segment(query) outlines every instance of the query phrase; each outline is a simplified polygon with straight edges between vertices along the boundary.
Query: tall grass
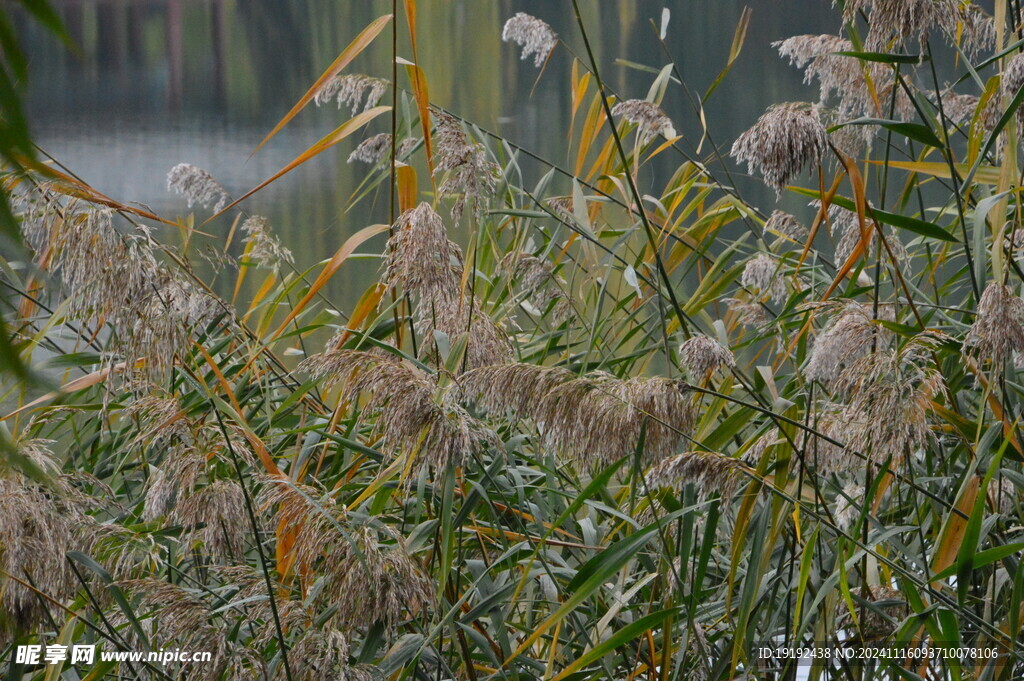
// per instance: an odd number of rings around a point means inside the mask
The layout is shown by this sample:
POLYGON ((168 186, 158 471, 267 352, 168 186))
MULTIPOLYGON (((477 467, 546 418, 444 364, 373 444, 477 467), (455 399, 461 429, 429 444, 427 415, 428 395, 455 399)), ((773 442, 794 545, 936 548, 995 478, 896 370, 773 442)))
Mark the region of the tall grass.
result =
POLYGON ((541 74, 551 59, 572 60, 570 158, 556 162, 474 125, 430 101, 429 72, 392 59, 375 79, 351 70, 368 44, 407 35, 414 59, 435 37, 416 33, 416 3, 406 0, 359 33, 260 146, 311 105, 342 103, 340 126, 258 187, 236 198, 204 170, 182 163, 167 178, 189 217, 157 216, 121 197, 104 197, 54 160, 5 177, 27 250, 4 262, 6 317, 20 356, 49 387, 5 380, 5 423, 17 448, 0 478, 0 606, 9 679, 55 679, 61 667, 17 663, 17 645, 95 642, 107 650, 175 648, 213 652, 210 664, 136 662, 64 669, 63 678, 312 679, 491 679, 1020 678, 1024 594, 1020 361, 1024 352, 1019 147, 1024 60, 1017 2, 997 0, 992 14, 959 0, 848 0, 835 10, 840 36, 797 36, 777 44, 781 56, 806 73, 809 102, 776 104, 730 147, 717 148, 702 106, 741 56, 749 13, 736 28, 722 76, 698 96, 671 61, 669 16, 647 38, 664 45, 667 64, 632 68, 637 92, 612 92, 575 0, 576 33, 563 37, 529 14, 512 16, 500 36, 541 74), (389 224, 366 226, 308 271, 299 271, 267 221, 246 211, 246 198, 321 153, 343 153, 367 169, 361 187, 344 189, 356 211, 375 197, 391 205, 389 224), (321 295, 331 276, 368 252, 380 258, 380 274, 342 311, 321 295), (809 204, 796 215, 741 199, 737 161, 778 193, 809 204), (816 646, 816 657, 765 659, 762 651, 816 646), (912 653, 867 660, 855 657, 867 645, 912 653), (662 104, 679 87, 694 109, 673 111, 662 104), (685 121, 701 121, 702 138, 679 136, 685 121))

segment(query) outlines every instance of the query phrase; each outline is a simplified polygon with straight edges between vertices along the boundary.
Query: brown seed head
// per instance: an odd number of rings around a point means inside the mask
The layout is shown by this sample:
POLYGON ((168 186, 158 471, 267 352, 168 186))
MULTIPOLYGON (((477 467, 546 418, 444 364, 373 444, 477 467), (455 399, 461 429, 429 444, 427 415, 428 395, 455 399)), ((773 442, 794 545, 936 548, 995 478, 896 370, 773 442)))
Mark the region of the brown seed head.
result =
POLYGON ((692 377, 702 380, 715 370, 727 367, 734 367, 736 363, 732 352, 713 338, 703 335, 696 335, 683 342, 680 348, 680 359, 692 377))
POLYGON ((691 451, 666 458, 651 468, 646 475, 646 483, 650 488, 669 487, 681 492, 691 482, 701 497, 707 497, 719 492, 724 500, 730 499, 741 477, 743 466, 739 460, 711 452, 703 452, 691 451))
POLYGON ((675 452, 685 433, 692 427, 693 409, 689 396, 683 393, 676 382, 661 378, 641 378, 619 379, 606 374, 596 374, 580 377, 563 369, 523 364, 508 364, 474 370, 463 375, 460 384, 463 397, 496 414, 512 413, 516 417, 531 419, 536 425, 546 445, 565 456, 573 463, 584 468, 606 465, 636 451, 644 430, 644 460, 655 461, 675 452))
POLYGON ((965 339, 964 344, 968 355, 977 358, 990 359, 995 365, 1000 366, 1015 352, 1024 352, 1024 300, 1015 294, 1010 286, 992 281, 986 288, 979 302, 976 318, 965 339))
POLYGON ((488 160, 483 145, 470 141, 460 121, 447 113, 434 109, 436 143, 435 152, 436 163, 434 173, 445 177, 438 189, 439 194, 456 196, 451 214, 457 223, 460 219, 467 203, 471 204, 479 217, 487 201, 494 193, 501 175, 500 167, 488 160))
POLYGON ((752 127, 738 138, 732 147, 731 154, 737 161, 746 163, 750 172, 756 171, 762 174, 769 185, 779 194, 797 174, 820 162, 827 148, 827 133, 821 121, 818 108, 805 103, 787 103, 773 106, 752 127))

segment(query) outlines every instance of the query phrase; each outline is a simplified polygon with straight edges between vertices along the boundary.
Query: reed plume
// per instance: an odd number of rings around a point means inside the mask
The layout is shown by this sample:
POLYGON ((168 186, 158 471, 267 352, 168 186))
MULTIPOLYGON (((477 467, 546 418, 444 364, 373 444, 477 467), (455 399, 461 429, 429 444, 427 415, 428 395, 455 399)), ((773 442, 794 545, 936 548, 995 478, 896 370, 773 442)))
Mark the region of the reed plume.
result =
POLYGON ((501 175, 501 169, 487 158, 483 145, 470 141, 459 120, 440 110, 434 109, 436 143, 435 154, 436 163, 434 171, 435 176, 443 176, 443 180, 438 188, 440 195, 456 197, 452 209, 452 216, 457 223, 460 219, 467 204, 473 206, 476 216, 480 215, 486 202, 494 193, 501 175))
POLYGON ((520 11, 505 23, 502 34, 502 41, 507 42, 514 42, 522 48, 522 61, 534 56, 534 65, 539 68, 545 63, 558 43, 558 36, 546 22, 520 11))
POLYGON ((882 51, 904 46, 913 49, 922 49, 933 31, 940 30, 951 36, 959 36, 961 44, 967 53, 974 56, 981 50, 991 48, 995 42, 995 29, 991 18, 986 15, 972 2, 965 3, 960 0, 851 0, 845 4, 844 12, 847 21, 855 21, 858 14, 862 12, 868 15, 869 31, 864 43, 867 50, 882 51))
MULTIPOLYGON (((845 369, 858 359, 878 348, 884 348, 889 337, 875 319, 873 309, 869 306, 856 303, 846 303, 840 308, 824 331, 816 338, 808 361, 803 370, 805 377, 810 380, 816 380, 828 383, 838 380, 845 369)), ((878 319, 894 321, 894 310, 889 306, 881 306, 878 319)))
MULTIPOLYGON (((890 106, 895 119, 909 121, 916 113, 913 101, 887 65, 875 62, 866 62, 848 54, 856 51, 851 41, 837 36, 825 34, 821 35, 798 35, 772 44, 783 58, 804 71, 804 82, 810 84, 817 80, 819 87, 819 100, 822 105, 835 101, 837 123, 845 123, 860 117, 889 117, 890 106)), ((859 136, 861 144, 869 143, 877 128, 873 126, 861 126, 849 134, 859 136)), ((833 139, 841 138, 844 131, 832 133, 833 139)))
POLYGON ((765 229, 770 232, 784 237, 802 244, 806 240, 809 235, 809 229, 803 225, 797 218, 790 214, 780 210, 775 210, 765 224, 765 229))
POLYGON ((405 212, 397 220, 385 257, 383 282, 388 291, 401 290, 413 295, 417 304, 414 312, 417 334, 427 340, 421 346, 421 356, 437 364, 439 359, 435 342, 435 330, 453 340, 467 333, 465 364, 470 368, 511 361, 512 348, 503 329, 487 315, 480 311, 478 301, 463 292, 463 256, 460 248, 448 238, 442 219, 426 202, 416 208, 405 212))
POLYGON ((391 85, 389 81, 360 74, 345 74, 338 75, 327 81, 315 95, 314 100, 317 106, 336 100, 339 109, 344 105, 349 107, 353 116, 363 111, 369 110, 378 104, 391 85))
POLYGON ((151 615, 156 625, 155 638, 169 646, 209 651, 211 642, 218 640, 223 635, 212 620, 213 615, 207 602, 195 591, 162 579, 154 578, 145 578, 134 580, 124 580, 119 585, 129 593, 138 598, 142 604, 153 609, 151 615))
POLYGON ((372 669, 364 666, 349 666, 349 643, 344 634, 336 629, 319 629, 310 627, 291 647, 290 660, 294 660, 290 680, 282 667, 278 671, 274 681, 321 681, 325 679, 336 679, 340 681, 375 681, 380 678, 380 674, 372 669))
POLYGON ((879 465, 890 460, 893 466, 900 466, 907 457, 916 453, 929 443, 931 432, 929 420, 932 401, 942 389, 942 375, 930 365, 929 349, 934 340, 925 335, 910 340, 902 349, 890 352, 873 352, 854 359, 840 375, 836 385, 837 392, 846 396, 846 403, 841 407, 838 418, 840 425, 838 438, 849 449, 863 454, 879 465))
MULTIPOLYGON (((857 607, 857 616, 862 618, 857 624, 859 628, 855 640, 876 641, 885 639, 893 634, 902 620, 911 614, 905 597, 898 589, 888 586, 874 585, 866 585, 849 589, 857 605, 863 602, 864 608, 857 607)), ((837 609, 836 618, 839 627, 850 628, 855 624, 846 603, 842 602, 837 609)))
POLYGON ((1020 490, 1009 477, 1001 477, 997 484, 990 484, 987 491, 987 495, 990 506, 1003 515, 1012 517, 1017 515, 1018 504, 1024 504, 1024 499, 1020 490))
POLYGON ((821 121, 818 107, 804 103, 789 103, 773 106, 748 130, 736 140, 731 150, 731 157, 747 164, 749 172, 757 171, 763 175, 768 185, 774 188, 779 195, 794 177, 806 169, 820 163, 828 145, 827 133, 821 121))
POLYGON ((942 99, 943 113, 950 122, 955 125, 969 123, 977 111, 980 101, 978 97, 974 95, 964 94, 958 94, 950 89, 943 93, 942 99))
POLYGON ((463 267, 463 258, 461 248, 449 239, 442 220, 429 204, 424 202, 415 208, 401 214, 394 226, 394 235, 389 241, 384 264, 385 271, 383 281, 390 293, 400 289, 413 295, 422 301, 439 301, 454 300, 461 297, 461 282, 463 267))
POLYGON ((147 371, 154 377, 161 377, 177 358, 189 350, 192 332, 205 327, 222 308, 213 297, 180 274, 160 265, 148 230, 138 227, 124 234, 114 226, 112 210, 73 203, 50 206, 61 218, 35 222, 28 230, 39 265, 58 278, 68 292, 67 316, 71 319, 106 324, 115 331, 115 346, 129 363, 145 358, 147 371))
POLYGON ((408 553, 402 539, 389 529, 383 532, 389 543, 382 542, 377 530, 370 527, 354 529, 348 538, 337 543, 331 556, 333 567, 324 593, 338 608, 336 617, 341 625, 349 627, 367 627, 380 623, 388 634, 393 634, 408 613, 417 614, 432 605, 434 588, 416 561, 408 553))
POLYGON ((501 261, 497 269, 498 273, 506 275, 515 289, 531 303, 531 312, 540 316, 549 313, 556 322, 564 320, 571 312, 572 302, 565 290, 566 282, 557 275, 549 262, 545 259, 524 251, 511 251, 501 261))
MULTIPOLYGON (((833 203, 828 210, 828 224, 830 232, 834 238, 838 236, 836 243, 836 260, 844 264, 864 239, 861 229, 861 220, 858 213, 833 203)), ((886 257, 890 249, 897 262, 902 263, 908 260, 909 254, 895 229, 890 228, 886 236, 888 248, 885 252, 886 257)), ((878 233, 879 225, 870 217, 873 207, 869 201, 867 207, 868 211, 863 223, 867 231, 867 242, 862 252, 873 253, 878 242, 878 233)), ((814 208, 820 208, 820 201, 816 200, 810 203, 814 208)))
POLYGON ((307 372, 316 379, 326 379, 327 385, 338 384, 342 389, 342 399, 355 404, 361 396, 365 398, 362 408, 362 418, 374 418, 373 434, 381 438, 379 448, 393 458, 405 455, 419 463, 442 469, 451 464, 460 465, 474 452, 495 444, 493 435, 464 410, 442 396, 436 381, 432 376, 408 362, 396 359, 391 355, 349 350, 336 350, 312 357, 301 364, 298 370, 307 372))
POLYGON ((757 303, 737 298, 725 298, 721 301, 728 306, 728 310, 735 315, 740 324, 758 329, 762 329, 771 321, 762 305, 757 303))
POLYGON ((779 272, 780 264, 773 257, 766 253, 759 253, 748 261, 741 276, 741 283, 743 287, 756 295, 760 301, 768 301, 783 302, 787 296, 786 282, 779 272))
POLYGON ((438 367, 442 366, 442 354, 437 342, 437 332, 443 335, 452 346, 456 340, 465 337, 467 344, 456 372, 513 361, 513 350, 505 329, 480 309, 478 300, 465 296, 458 299, 422 301, 415 311, 415 326, 418 336, 426 340, 420 347, 420 358, 438 367))
POLYGON ((680 348, 680 356, 681 362, 687 369, 692 377, 702 380, 718 369, 735 367, 736 361, 731 351, 713 338, 703 335, 696 335, 683 342, 680 348))
POLYGON ((844 486, 841 493, 837 496, 835 508, 835 519, 839 530, 849 531, 860 517, 865 492, 864 487, 856 483, 852 482, 844 486))
POLYGON ((633 124, 638 126, 638 133, 641 144, 648 144, 656 135, 660 135, 667 139, 676 138, 676 132, 671 120, 656 104, 643 100, 626 100, 616 104, 612 111, 613 116, 618 116, 633 124))
POLYGON ((192 164, 182 163, 173 167, 168 173, 167 178, 168 189, 186 197, 189 209, 194 205, 199 205, 218 214, 230 201, 230 196, 224 187, 208 172, 192 164))
POLYGON ((991 360, 995 366, 1000 366, 1014 353, 1024 352, 1024 300, 1017 296, 1010 286, 992 281, 985 289, 978 304, 977 315, 964 341, 964 345, 969 356, 991 360))
POLYGON ((217 480, 188 496, 175 507, 175 520, 186 530, 182 540, 186 545, 198 542, 211 556, 225 560, 239 559, 243 553, 243 544, 248 527, 244 493, 239 483, 233 480, 217 480))
MULTIPOLYGON (((313 566, 319 566, 324 582, 319 593, 334 610, 333 621, 345 630, 382 624, 388 633, 393 633, 407 612, 418 612, 432 603, 432 589, 417 563, 408 553, 401 537, 388 528, 382 526, 383 540, 376 528, 353 525, 332 499, 311 488, 278 478, 266 478, 258 501, 265 512, 275 508, 278 527, 296 537, 289 549, 293 558, 291 570, 299 575, 314 574, 313 566)), ((263 588, 257 579, 250 583, 257 593, 263 588)))
POLYGON ((34 589, 59 602, 71 600, 77 584, 66 557, 68 551, 86 549, 79 530, 83 522, 80 513, 66 501, 40 486, 23 479, 7 476, 0 479, 0 569, 3 574, 0 591, 0 607, 3 613, 0 624, 9 634, 23 633, 46 621, 52 607, 48 601, 39 597, 34 589))
POLYGON ((693 484, 699 496, 703 498, 713 495, 717 490, 726 504, 730 500, 742 476, 743 464, 736 459, 712 452, 691 451, 669 457, 655 464, 646 474, 646 484, 650 489, 665 488, 672 488, 680 494, 687 484, 693 484))
MULTIPOLYGON (((392 144, 392 139, 390 133, 382 133, 369 137, 360 143, 348 158, 348 163, 359 162, 370 164, 378 164, 389 158, 392 144)), ((396 160, 400 161, 406 158, 419 144, 421 140, 417 138, 407 138, 400 141, 396 153, 396 160)))
MULTIPOLYGON (((1002 75, 1000 85, 1000 90, 1005 106, 1024 88, 1024 54, 1018 52, 1009 59, 1002 75)), ((1024 113, 1018 108, 1016 114, 1018 130, 1024 129, 1024 113)), ((996 110, 1001 114, 998 107, 996 110)))
POLYGON ((287 247, 283 246, 279 239, 272 233, 268 219, 261 216, 251 216, 242 223, 241 229, 245 237, 246 250, 248 259, 251 263, 266 267, 279 267, 285 264, 291 265, 294 261, 293 254, 287 247))
MULTIPOLYGON (((286 529, 294 538, 290 548, 290 559, 287 564, 288 573, 280 575, 283 579, 292 573, 302 575, 311 574, 317 564, 323 557, 325 549, 338 537, 341 524, 346 518, 345 510, 338 506, 334 498, 313 486, 295 483, 285 478, 269 476, 263 480, 257 498, 257 503, 262 512, 276 521, 278 528, 286 529)), ((248 585, 258 592, 264 593, 265 585, 255 575, 248 585)))
POLYGON ((581 468, 603 466, 637 451, 643 431, 643 459, 648 462, 659 460, 674 452, 693 423, 693 406, 687 391, 676 382, 662 378, 640 378, 618 379, 605 373, 579 377, 565 370, 524 364, 509 364, 477 369, 463 375, 460 380, 462 396, 497 416, 510 412, 518 417, 531 419, 536 425, 545 444, 581 468))

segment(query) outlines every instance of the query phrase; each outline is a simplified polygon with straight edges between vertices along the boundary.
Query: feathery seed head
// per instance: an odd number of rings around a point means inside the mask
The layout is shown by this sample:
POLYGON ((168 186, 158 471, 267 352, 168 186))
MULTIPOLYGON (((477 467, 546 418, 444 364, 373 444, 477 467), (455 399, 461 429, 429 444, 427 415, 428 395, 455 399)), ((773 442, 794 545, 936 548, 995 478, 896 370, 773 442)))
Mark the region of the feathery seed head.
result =
POLYGON ((17 439, 16 446, 18 452, 36 466, 45 474, 51 477, 60 476, 61 466, 52 450, 55 441, 40 438, 17 439))
MULTIPOLYGON (((1016 96, 1024 85, 1024 54, 1017 52, 1009 61, 1002 75, 1001 83, 1000 87, 1003 98, 1006 104, 1016 96)), ((1019 127, 1024 128, 1024 111, 1018 107, 1016 118, 1019 127)), ((997 101, 996 107, 1000 107, 997 101)))
POLYGON ((383 280, 389 291, 395 291, 398 287, 415 296, 422 302, 455 300, 460 297, 463 261, 461 248, 448 238, 442 219, 427 202, 423 202, 417 207, 404 212, 398 219, 394 227, 394 235, 389 241, 384 264, 385 272, 383 280))
POLYGON ((850 530, 858 519, 861 512, 860 506, 863 502, 865 491, 862 485, 854 483, 848 483, 837 497, 836 504, 835 517, 839 529, 846 531, 850 530))
MULTIPOLYGON (((852 42, 838 36, 826 34, 818 35, 809 34, 795 36, 772 43, 782 57, 789 60, 792 65, 802 69, 825 56, 842 57, 833 53, 853 50, 852 42)), ((811 82, 809 76, 807 82, 811 82)))
POLYGON ((167 177, 168 189, 186 197, 190 209, 194 204, 209 209, 214 213, 219 213, 230 201, 230 196, 221 184, 216 181, 210 173, 191 164, 181 163, 170 170, 167 177))
POLYGON ((158 628, 155 638, 165 643, 184 647, 199 644, 206 646, 216 637, 218 632, 211 622, 211 611, 206 602, 194 591, 161 579, 153 578, 121 581, 119 585, 134 596, 138 597, 143 604, 155 609, 152 614, 158 628))
POLYGON ((359 74, 338 75, 327 81, 315 96, 314 101, 318 106, 336 99, 339 109, 344 105, 349 107, 353 116, 370 109, 377 105, 390 86, 387 80, 359 74))
POLYGON ((1014 56, 1010 58, 1006 67, 1002 75, 1001 86, 1004 95, 1009 98, 1014 97, 1024 85, 1024 54, 1018 52, 1014 56))
POLYGON ((659 462, 646 473, 646 484, 651 488, 670 487, 679 492, 688 484, 692 483, 700 496, 707 497, 718 491, 726 502, 730 499, 741 476, 743 465, 739 460, 711 452, 691 451, 669 457, 659 462))
POLYGON ((890 459, 893 467, 899 466, 906 458, 926 446, 931 436, 929 421, 932 400, 941 389, 943 377, 932 365, 928 349, 933 346, 934 339, 919 335, 897 351, 868 353, 851 362, 835 383, 836 392, 848 396, 847 403, 840 408, 838 438, 850 450, 862 453, 875 463, 881 464, 890 459))
POLYGON ((980 50, 992 47, 995 41, 995 32, 993 20, 984 14, 977 5, 971 2, 964 3, 959 0, 849 0, 845 6, 845 19, 853 22, 862 11, 868 15, 869 29, 865 42, 865 48, 872 51, 890 51, 900 46, 922 49, 933 30, 941 30, 953 38, 959 34, 962 46, 969 55, 976 55, 980 50))
POLYGON ((280 240, 272 233, 268 219, 261 216, 251 216, 243 222, 241 228, 245 238, 249 260, 258 265, 270 267, 278 267, 282 264, 290 264, 294 262, 292 252, 281 244, 280 240))
POLYGON ((451 213, 456 222, 460 220, 467 202, 472 204, 477 214, 481 213, 486 202, 494 193, 501 175, 500 167, 488 160, 483 145, 470 141, 459 120, 444 112, 434 109, 436 142, 434 174, 446 176, 437 191, 442 195, 451 195, 456 197, 451 213))
POLYGON ((979 302, 976 318, 967 335, 964 342, 968 355, 978 358, 990 359, 994 364, 999 366, 1015 352, 1024 352, 1024 300, 1015 294, 1010 286, 997 282, 991 282, 986 288, 979 302))
MULTIPOLYGON (((842 217, 835 219, 831 224, 833 231, 839 232, 840 237, 836 245, 836 262, 845 263, 854 252, 863 239, 860 220, 856 213, 843 209, 842 217)), ((877 239, 877 234, 871 222, 865 221, 865 227, 869 232, 868 243, 865 247, 865 252, 870 252, 877 239)))
POLYGON ((677 135, 671 120, 656 104, 645 100, 634 100, 619 101, 612 110, 613 116, 622 117, 627 121, 638 126, 638 134, 642 144, 647 144, 657 135, 661 135, 667 139, 672 139, 677 135))
MULTIPOLYGON (((293 663, 291 681, 321 681, 325 679, 339 679, 343 681, 351 681, 348 672, 349 644, 347 639, 341 631, 310 628, 292 645, 288 658, 293 663)), ((275 681, 287 681, 288 677, 283 668, 278 671, 275 681)))
POLYGON ((146 490, 142 515, 142 519, 146 522, 151 522, 170 513, 173 509, 177 494, 177 486, 172 478, 159 468, 155 468, 149 480, 146 490))
POLYGON ((512 349, 504 330, 479 308, 479 302, 462 293, 463 262, 461 249, 448 238, 441 218, 426 202, 406 212, 397 220, 384 262, 385 272, 383 281, 388 290, 402 289, 416 297, 415 322, 418 335, 427 340, 421 345, 422 355, 426 361, 438 362, 436 345, 433 341, 435 331, 442 332, 451 340, 468 333, 466 349, 466 366, 472 368, 511 361, 512 349))
POLYGON ((523 364, 507 364, 502 366, 485 367, 468 372, 460 378, 460 388, 463 398, 496 415, 511 412, 519 418, 529 418, 535 423, 546 445, 582 468, 608 464, 636 450, 641 431, 645 429, 644 450, 645 461, 656 461, 674 452, 693 422, 693 406, 688 394, 684 393, 677 382, 662 378, 641 378, 619 379, 604 373, 580 377, 564 369, 523 364))
POLYGON ((571 312, 572 304, 568 294, 562 289, 566 282, 556 275, 550 263, 546 260, 526 252, 512 251, 499 263, 498 272, 509 277, 510 281, 520 293, 528 298, 536 309, 542 313, 554 302, 550 315, 557 324, 563 321, 571 312))
POLYGON ((942 96, 943 113, 950 122, 955 125, 969 124, 978 108, 980 100, 977 96, 966 94, 962 95, 948 89, 942 96))
POLYGON ((1024 505, 1024 497, 1021 492, 1009 477, 1001 476, 998 485, 989 485, 987 493, 992 508, 996 509, 1005 516, 1014 516, 1017 512, 1018 504, 1024 505))
MULTIPOLYGON (((333 497, 314 487, 293 482, 287 478, 268 476, 263 480, 257 499, 257 506, 262 512, 272 516, 277 526, 284 528, 296 538, 291 547, 292 566, 291 572, 299 575, 312 574, 317 563, 322 560, 328 547, 341 538, 337 527, 345 520, 344 509, 339 509, 333 497)), ((249 583, 251 589, 264 594, 265 585, 256 579, 249 583)))
POLYGON ((696 335, 683 342, 680 348, 680 358, 692 377, 701 380, 705 379, 711 372, 724 367, 734 367, 736 363, 732 352, 713 338, 703 335, 696 335))
MULTIPOLYGON (((899 590, 891 587, 877 585, 856 587, 850 590, 856 606, 863 602, 864 608, 857 607, 857 615, 860 619, 863 610, 863 616, 859 623, 859 640, 874 641, 885 639, 893 634, 902 619, 910 615, 910 610, 905 597, 899 590)), ((838 626, 842 628, 854 626, 854 620, 849 611, 848 605, 844 601, 839 604, 836 615, 838 626)))
MULTIPOLYGON (((844 306, 828 327, 815 340, 809 361, 804 368, 804 374, 807 379, 829 383, 838 380, 844 369, 857 359, 870 352, 873 346, 883 347, 890 337, 884 333, 884 329, 873 319, 872 307, 855 303, 849 303, 844 306)), ((895 321, 894 311, 891 306, 881 306, 879 310, 879 319, 895 321)))
POLYGON ((351 350, 336 350, 312 357, 301 364, 298 370, 308 372, 315 378, 327 378, 329 384, 342 385, 342 399, 354 404, 361 395, 365 398, 362 413, 364 418, 375 417, 374 432, 382 437, 381 449, 396 458, 404 452, 440 470, 451 463, 458 465, 472 452, 496 444, 495 436, 461 408, 447 400, 438 399, 439 388, 435 379, 427 373, 405 361, 400 361, 391 356, 351 350))
MULTIPOLYGON (((820 102, 824 104, 833 99, 837 101, 833 124, 845 123, 861 116, 888 117, 888 104, 895 94, 894 116, 900 120, 907 120, 916 114, 914 103, 894 78, 888 65, 875 62, 864 62, 856 57, 842 54, 856 50, 851 41, 832 35, 801 35, 773 43, 782 57, 788 59, 791 64, 804 70, 804 82, 808 84, 818 81, 820 102)), ((871 141, 876 128, 872 126, 860 126, 856 128, 844 128, 832 134, 833 138, 843 142, 855 152, 871 141)))
POLYGON ((390 151, 391 145, 391 135, 388 133, 381 133, 368 138, 359 144, 347 159, 349 164, 357 161, 370 164, 376 164, 383 160, 390 151))
POLYGON ((244 492, 235 480, 219 480, 200 489, 179 503, 175 511, 176 521, 186 529, 186 542, 199 541, 212 556, 227 560, 241 558, 247 523, 244 492))
POLYGON ((153 277, 150 283, 153 289, 123 312, 122 316, 114 319, 122 322, 122 352, 129 361, 146 357, 148 370, 154 377, 163 376, 178 356, 189 350, 193 332, 206 326, 220 308, 216 299, 192 284, 188 279, 161 268, 153 277))
POLYGON ((828 146, 827 133, 821 121, 818 107, 804 103, 787 103, 771 107, 752 127, 738 138, 732 147, 731 154, 737 161, 746 163, 750 172, 756 171, 762 174, 767 182, 779 195, 794 177, 807 168, 820 162, 828 146))
POLYGON ((572 196, 565 196, 561 197, 555 197, 547 200, 546 203, 551 210, 559 219, 568 224, 574 224, 576 220, 574 212, 574 202, 572 196))
POLYGON ((777 302, 785 301, 787 291, 785 282, 779 271, 779 264, 768 253, 760 253, 747 262, 741 277, 741 283, 743 287, 757 294, 760 300, 771 300, 777 302))
POLYGON ((765 224, 765 229, 770 232, 782 236, 799 243, 803 243, 809 235, 809 230, 804 226, 792 215, 780 210, 774 211, 765 224))
POLYGON ((533 55, 535 67, 541 67, 548 58, 558 43, 558 36, 546 22, 525 13, 519 12, 505 23, 502 34, 502 41, 507 42, 513 42, 522 47, 522 54, 521 59, 525 60, 533 55))
POLYGON ((433 586, 416 561, 407 551, 403 539, 390 530, 383 531, 388 543, 383 542, 376 529, 364 527, 352 531, 349 537, 336 543, 331 556, 332 566, 325 592, 338 607, 337 619, 346 627, 368 627, 376 623, 382 624, 389 635, 394 633, 407 612, 417 614, 433 603, 433 586))
POLYGON ((721 301, 728 306, 729 312, 736 314, 740 324, 758 329, 762 328, 768 324, 770 320, 762 305, 757 303, 747 301, 736 298, 726 298, 721 301))
POLYGON ((65 555, 70 550, 87 550, 84 542, 79 540, 82 517, 75 508, 49 491, 27 480, 13 477, 0 477, 0 567, 3 577, 0 592, 0 607, 3 611, 2 626, 13 632, 26 631, 44 621, 50 608, 49 604, 38 596, 33 588, 60 602, 73 596, 76 582, 65 555))
POLYGON ((141 229, 123 235, 113 224, 113 211, 86 208, 77 212, 64 211, 64 219, 47 222, 49 231, 45 238, 50 254, 39 253, 50 273, 59 276, 69 295, 68 318, 106 324, 116 331, 117 348, 130 364, 140 358, 147 358, 146 370, 152 376, 160 376, 189 342, 189 332, 208 320, 217 306, 214 298, 194 285, 182 275, 158 265, 153 243, 146 231, 141 229))
POLYGON ((420 345, 420 359, 436 366, 442 366, 442 356, 436 340, 435 331, 444 335, 452 346, 455 340, 465 335, 466 339, 465 354, 458 370, 475 368, 511 362, 513 355, 513 350, 504 327, 479 308, 480 302, 467 296, 456 299, 435 299, 422 302, 414 312, 415 326, 418 336, 426 340, 420 345))

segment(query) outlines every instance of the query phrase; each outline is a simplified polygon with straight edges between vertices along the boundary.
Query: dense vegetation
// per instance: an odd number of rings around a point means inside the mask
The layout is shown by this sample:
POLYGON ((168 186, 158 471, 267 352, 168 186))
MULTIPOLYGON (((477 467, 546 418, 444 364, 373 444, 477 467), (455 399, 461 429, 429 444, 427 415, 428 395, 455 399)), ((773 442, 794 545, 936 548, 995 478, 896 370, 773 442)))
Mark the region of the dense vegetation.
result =
MULTIPOLYGON (((5 456, 0 485, 0 621, 10 679, 661 679, 795 678, 794 662, 759 659, 763 646, 884 643, 934 651, 927 659, 804 662, 815 678, 1020 678, 1024 596, 1021 416, 1024 351, 1020 129, 1024 122, 1024 39, 1016 0, 998 0, 987 11, 962 0, 847 0, 836 8, 837 35, 796 36, 776 44, 781 57, 805 72, 809 101, 773 105, 730 147, 718 148, 701 106, 715 91, 692 92, 674 65, 622 65, 647 92, 611 92, 575 0, 576 35, 562 37, 532 15, 510 16, 501 36, 542 77, 550 60, 571 60, 572 158, 558 163, 476 127, 430 101, 429 74, 414 64, 432 36, 416 32, 416 4, 407 0, 360 32, 263 143, 309 106, 338 106, 341 125, 267 181, 237 198, 204 170, 182 162, 167 175, 188 217, 158 216, 123 197, 106 197, 30 147, 25 126, 4 153, 6 198, 19 236, 2 265, 8 347, 4 377, 5 456), (300 271, 266 219, 246 212, 246 198, 322 153, 344 154, 367 169, 362 185, 344 188, 355 208, 376 198, 390 205, 390 221, 352 234, 310 271, 300 271), (92 666, 18 665, 14 650, 24 644, 99 643, 103 649, 211 651, 211 663, 102 662, 92 666), (381 266, 351 309, 339 310, 322 294, 332 275, 369 251, 381 266), (798 216, 744 202, 734 182, 744 168, 779 193, 802 197, 809 206, 798 216), (380 65, 386 77, 361 76, 351 65, 370 43, 398 39, 404 30, 413 53, 380 65), (692 110, 663 110, 667 91, 684 90, 692 110), (683 118, 702 122, 697 140, 675 132, 683 118)), ((650 32, 671 61, 671 16, 650 32)), ((725 77, 742 49, 749 14, 734 31, 725 77)))

